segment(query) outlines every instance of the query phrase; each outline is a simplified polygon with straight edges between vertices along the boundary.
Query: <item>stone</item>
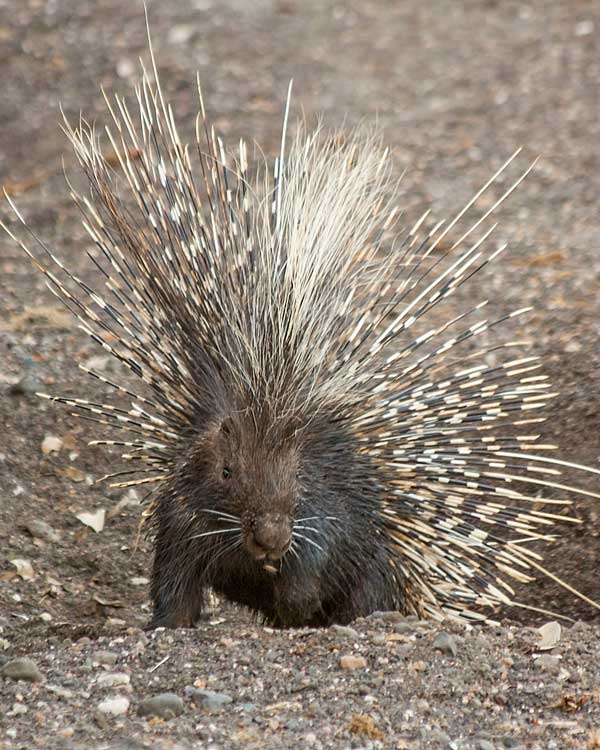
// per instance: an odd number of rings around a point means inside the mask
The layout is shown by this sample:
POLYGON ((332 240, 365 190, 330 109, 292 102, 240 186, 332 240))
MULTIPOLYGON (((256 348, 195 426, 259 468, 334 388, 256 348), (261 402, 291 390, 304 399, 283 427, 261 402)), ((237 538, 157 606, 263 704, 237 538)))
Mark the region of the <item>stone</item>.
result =
POLYGON ((142 701, 139 705, 137 711, 138 715, 143 716, 157 717, 166 720, 174 718, 180 715, 184 710, 184 702, 180 697, 173 693, 166 692, 153 696, 142 701))

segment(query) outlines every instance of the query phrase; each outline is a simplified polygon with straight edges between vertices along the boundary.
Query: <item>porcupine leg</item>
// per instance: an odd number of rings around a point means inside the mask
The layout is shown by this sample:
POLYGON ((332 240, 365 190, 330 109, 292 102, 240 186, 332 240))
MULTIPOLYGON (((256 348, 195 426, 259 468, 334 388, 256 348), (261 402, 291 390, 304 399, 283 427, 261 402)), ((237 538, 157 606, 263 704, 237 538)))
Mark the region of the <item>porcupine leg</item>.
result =
POLYGON ((175 531, 163 521, 159 526, 155 540, 155 548, 150 591, 153 608, 153 614, 148 627, 191 628, 199 618, 205 603, 205 594, 197 560, 191 555, 192 550, 173 545, 175 531))

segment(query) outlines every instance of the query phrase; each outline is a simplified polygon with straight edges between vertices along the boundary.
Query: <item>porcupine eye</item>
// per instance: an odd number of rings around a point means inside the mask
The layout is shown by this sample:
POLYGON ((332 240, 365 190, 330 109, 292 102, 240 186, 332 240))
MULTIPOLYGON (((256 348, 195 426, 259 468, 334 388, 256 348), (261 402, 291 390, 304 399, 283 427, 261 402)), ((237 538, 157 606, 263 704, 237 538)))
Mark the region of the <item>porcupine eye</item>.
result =
MULTIPOLYGON (((226 417, 222 422, 220 426, 221 433, 225 438, 227 444, 229 444, 231 436, 232 428, 232 421, 230 417, 226 417)), ((224 465, 222 469, 222 480, 229 480, 232 476, 232 471, 228 465, 224 465)))

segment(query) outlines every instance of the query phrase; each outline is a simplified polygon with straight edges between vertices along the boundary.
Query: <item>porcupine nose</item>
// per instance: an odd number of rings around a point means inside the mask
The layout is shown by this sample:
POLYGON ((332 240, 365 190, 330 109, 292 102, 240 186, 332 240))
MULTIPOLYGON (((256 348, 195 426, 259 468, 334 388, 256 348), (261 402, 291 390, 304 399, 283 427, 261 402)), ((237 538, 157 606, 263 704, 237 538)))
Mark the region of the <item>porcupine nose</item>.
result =
POLYGON ((257 560, 261 560, 267 558, 274 560, 279 559, 287 550, 290 544, 292 536, 291 522, 288 516, 283 514, 265 514, 258 517, 254 525, 252 537, 252 550, 254 555, 257 560))

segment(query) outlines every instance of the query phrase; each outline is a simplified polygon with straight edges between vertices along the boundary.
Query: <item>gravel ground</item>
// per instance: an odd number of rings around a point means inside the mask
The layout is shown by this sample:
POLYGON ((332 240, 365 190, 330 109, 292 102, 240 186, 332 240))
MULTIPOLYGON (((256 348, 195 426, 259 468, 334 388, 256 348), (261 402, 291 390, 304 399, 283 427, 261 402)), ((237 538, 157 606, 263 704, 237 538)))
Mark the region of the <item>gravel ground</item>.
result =
MULTIPOLYGON (((253 622, 244 612, 219 607, 194 631, 146 633, 149 549, 135 543, 141 496, 94 483, 118 459, 86 444, 96 431, 35 398, 37 389, 100 399, 101 391, 76 370, 79 361, 111 371, 111 365, 73 325, 15 246, 0 235, 0 604, 0 748, 276 748, 294 745, 310 748, 600 748, 599 619, 591 608, 550 582, 540 581, 519 592, 520 599, 580 621, 549 643, 537 629, 548 618, 517 610, 498 614, 503 626, 468 630, 444 623, 439 628, 391 613, 330 630, 273 632, 253 622)), ((600 466, 599 374, 600 98, 600 7, 596 2, 368 1, 346 3, 245 0, 147 2, 162 79, 185 134, 193 136, 195 71, 199 69, 208 106, 218 130, 233 144, 240 135, 257 140, 268 155, 276 152, 283 97, 293 76, 296 113, 334 125, 376 120, 393 150, 399 174, 407 166, 403 197, 407 215, 414 218, 432 201, 439 217, 457 210, 517 146, 524 146, 520 169, 539 153, 543 160, 498 215, 512 252, 456 296, 457 308, 473 295, 488 297, 499 314, 533 302, 537 311, 509 335, 530 339, 561 392, 542 435, 561 444, 564 458, 600 466)), ((87 281, 99 282, 82 250, 88 246, 62 176, 62 163, 78 179, 59 124, 59 100, 68 117, 107 122, 99 86, 125 95, 138 78, 138 56, 147 56, 143 11, 136 2, 0 2, 0 60, 2 64, 0 179, 36 231, 87 281)), ((581 525, 568 527, 546 554, 547 566, 599 601, 600 515, 592 500, 581 499, 574 506, 581 525)), ((590 491, 598 488, 590 475, 577 480, 590 491)))
POLYGON ((2 689, 4 746, 26 748, 47 746, 67 748, 279 748, 292 746, 311 748, 434 748, 492 750, 496 748, 565 748, 598 747, 599 691, 597 666, 600 655, 596 629, 581 622, 569 630, 550 653, 536 651, 541 636, 534 629, 509 627, 466 630, 456 627, 440 631, 425 623, 393 613, 377 613, 348 627, 335 626, 327 630, 274 631, 238 621, 218 618, 193 632, 160 630, 148 633, 131 627, 106 636, 76 628, 44 628, 43 648, 34 629, 12 645, 32 656, 35 664, 9 662, 3 669, 23 675, 27 681, 5 680, 2 689))

